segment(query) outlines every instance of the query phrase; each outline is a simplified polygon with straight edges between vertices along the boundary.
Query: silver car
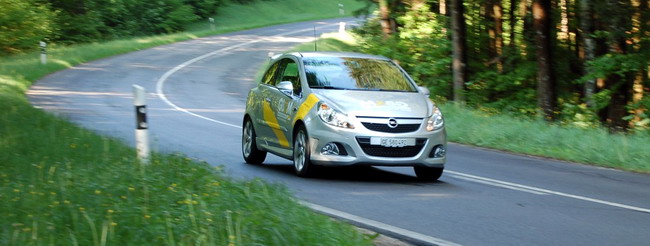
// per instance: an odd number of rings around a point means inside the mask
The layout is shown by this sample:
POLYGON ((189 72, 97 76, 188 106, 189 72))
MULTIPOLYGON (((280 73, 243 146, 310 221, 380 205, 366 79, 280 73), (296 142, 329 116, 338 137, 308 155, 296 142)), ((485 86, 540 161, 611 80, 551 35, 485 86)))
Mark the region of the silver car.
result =
POLYGON ((258 164, 263 162, 268 152, 293 161, 296 174, 300 176, 308 176, 313 173, 315 165, 330 166, 365 165, 390 166, 412 166, 418 178, 425 180, 437 180, 442 174, 446 158, 446 133, 441 112, 429 98, 429 92, 426 88, 418 87, 402 68, 386 57, 354 53, 324 52, 301 52, 280 55, 273 57, 258 86, 249 91, 243 122, 242 147, 243 157, 247 163, 258 164))

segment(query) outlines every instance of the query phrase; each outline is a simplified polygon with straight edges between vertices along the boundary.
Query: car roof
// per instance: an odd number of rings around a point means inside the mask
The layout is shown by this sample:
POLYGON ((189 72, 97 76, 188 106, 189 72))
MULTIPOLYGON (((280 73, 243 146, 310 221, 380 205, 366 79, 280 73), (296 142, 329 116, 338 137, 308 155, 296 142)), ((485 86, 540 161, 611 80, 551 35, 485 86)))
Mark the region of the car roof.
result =
POLYGON ((320 52, 316 51, 318 52, 298 52, 288 53, 297 57, 330 57, 353 58, 361 58, 370 59, 385 60, 389 61, 390 59, 387 58, 382 56, 350 52, 320 52))

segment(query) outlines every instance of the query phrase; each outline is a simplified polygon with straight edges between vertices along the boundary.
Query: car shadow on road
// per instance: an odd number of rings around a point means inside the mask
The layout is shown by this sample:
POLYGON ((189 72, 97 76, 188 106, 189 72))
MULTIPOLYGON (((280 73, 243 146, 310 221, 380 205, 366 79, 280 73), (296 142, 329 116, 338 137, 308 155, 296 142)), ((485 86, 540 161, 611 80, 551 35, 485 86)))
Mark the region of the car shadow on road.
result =
MULTIPOLYGON (((417 185, 444 184, 445 182, 439 180, 437 181, 423 181, 416 178, 415 176, 384 170, 370 166, 331 167, 317 166, 313 175, 309 177, 310 179, 319 180, 346 181, 388 183, 395 183, 417 185)), ((265 164, 261 165, 254 165, 254 166, 279 173, 281 173, 295 177, 293 166, 284 164, 273 163, 265 164)))

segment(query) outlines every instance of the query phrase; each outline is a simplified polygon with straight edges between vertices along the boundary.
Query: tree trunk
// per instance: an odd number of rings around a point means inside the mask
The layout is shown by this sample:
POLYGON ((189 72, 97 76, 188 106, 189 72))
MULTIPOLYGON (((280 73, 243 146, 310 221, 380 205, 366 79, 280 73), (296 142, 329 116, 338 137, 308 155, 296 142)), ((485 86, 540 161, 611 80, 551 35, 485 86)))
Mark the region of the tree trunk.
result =
MULTIPOLYGON (((584 61, 586 69, 587 74, 592 71, 586 63, 593 60, 595 58, 596 46, 595 40, 592 36, 594 32, 593 25, 593 13, 591 5, 591 0, 580 0, 580 16, 581 36, 583 40, 584 46, 584 61)), ((595 109, 595 103, 593 99, 593 96, 596 91, 596 79, 591 79, 586 82, 584 88, 584 94, 585 100, 589 108, 595 109)))
POLYGON ((508 11, 509 15, 509 23, 510 27, 509 40, 510 40, 508 45, 510 49, 514 50, 516 47, 516 32, 517 20, 516 11, 515 11, 517 7, 517 0, 509 0, 509 3, 510 7, 508 11))
POLYGON ((492 18, 493 26, 491 31, 491 38, 493 38, 494 62, 496 65, 498 73, 503 73, 503 61, 502 57, 503 53, 503 12, 502 5, 500 0, 491 0, 488 6, 488 15, 492 18))
POLYGON ((556 79, 554 75, 550 36, 551 30, 550 12, 551 0, 534 0, 532 10, 534 19, 533 24, 535 32, 535 42, 538 68, 537 69, 537 83, 538 105, 545 120, 552 121, 556 119, 557 111, 556 79))
POLYGON ((453 78, 453 100, 458 103, 463 103, 466 101, 465 94, 465 82, 467 78, 467 67, 465 27, 464 8, 462 0, 451 0, 451 27, 453 62, 452 60, 453 78))
POLYGON ((388 4, 388 0, 379 0, 379 1, 380 23, 382 31, 383 34, 385 39, 393 34, 392 22, 391 17, 391 12, 388 4))
MULTIPOLYGON (((606 124, 612 132, 626 131, 629 127, 629 121, 623 118, 628 115, 627 106, 632 98, 632 87, 634 83, 633 74, 628 73, 624 74, 613 74, 607 77, 605 81, 605 88, 611 90, 610 102, 606 110, 607 114, 606 124)), ((607 0, 607 8, 612 14, 608 21, 607 30, 610 33, 608 42, 609 48, 609 53, 622 55, 627 54, 628 50, 626 37, 626 33, 630 30, 631 21, 630 19, 631 13, 627 10, 625 5, 617 0, 607 0)))

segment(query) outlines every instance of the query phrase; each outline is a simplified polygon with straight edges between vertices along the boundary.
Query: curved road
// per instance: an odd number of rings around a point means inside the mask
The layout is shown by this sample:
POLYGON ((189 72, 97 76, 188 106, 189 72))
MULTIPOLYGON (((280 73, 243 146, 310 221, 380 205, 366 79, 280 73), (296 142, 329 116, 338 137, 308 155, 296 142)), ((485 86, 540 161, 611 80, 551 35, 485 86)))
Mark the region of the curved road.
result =
POLYGON ((167 45, 91 62, 50 75, 36 83, 27 94, 33 105, 68 118, 76 123, 106 135, 112 135, 133 145, 134 125, 131 84, 139 84, 147 89, 152 148, 157 151, 179 152, 215 165, 224 165, 229 174, 242 178, 258 177, 274 182, 284 183, 301 199, 318 210, 385 233, 394 235, 418 244, 505 245, 650 245, 650 176, 486 150, 450 143, 447 170, 439 182, 429 183, 417 182, 410 168, 329 168, 312 180, 293 176, 290 161, 273 156, 267 158, 264 166, 245 165, 240 153, 241 123, 247 91, 254 86, 257 69, 266 62, 268 52, 281 52, 299 43, 313 41, 313 26, 320 32, 337 31, 339 21, 353 22, 353 18, 282 25, 226 34, 167 45))

